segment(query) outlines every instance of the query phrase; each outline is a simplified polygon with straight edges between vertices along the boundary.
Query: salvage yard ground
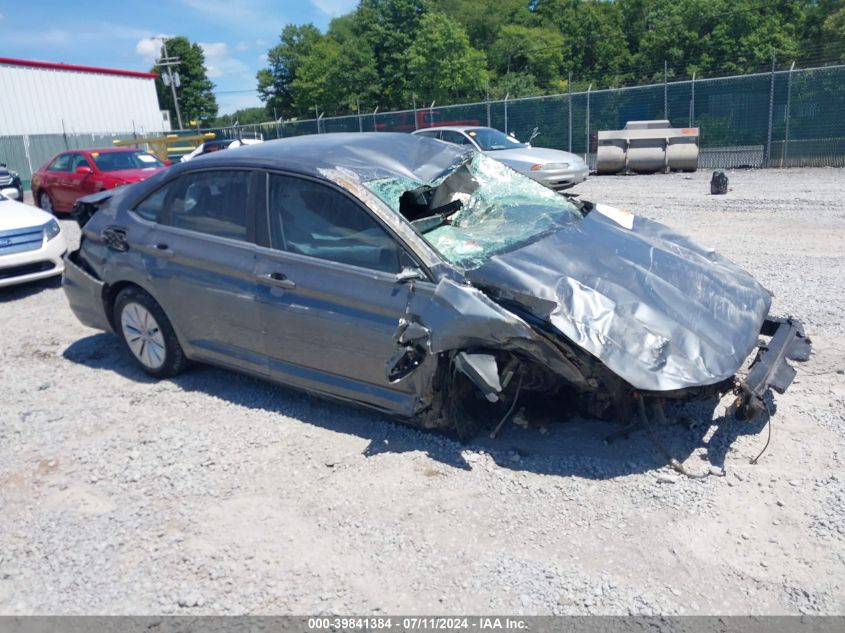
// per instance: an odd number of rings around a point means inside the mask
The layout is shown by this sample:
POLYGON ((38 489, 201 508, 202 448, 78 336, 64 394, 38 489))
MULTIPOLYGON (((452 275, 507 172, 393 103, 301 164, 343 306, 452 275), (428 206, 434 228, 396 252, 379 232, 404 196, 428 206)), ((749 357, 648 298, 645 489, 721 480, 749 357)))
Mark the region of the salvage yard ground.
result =
MULTIPOLYGON (((104 614, 109 613, 333 613, 718 614, 845 613, 845 171, 832 169, 729 171, 732 190, 725 196, 709 196, 709 173, 592 178, 575 189, 584 195, 655 218, 733 258, 775 293, 773 313, 800 316, 813 340, 814 354, 786 395, 777 396, 771 446, 756 466, 749 463, 766 442, 765 419, 745 423, 723 419, 725 400, 712 418, 702 408, 688 407, 683 413, 697 424, 659 428, 661 440, 694 472, 723 467, 727 476, 692 481, 676 476, 643 432, 606 446, 602 440, 615 425, 577 419, 539 429, 510 426, 501 438, 462 445, 450 437, 407 428, 373 414, 332 404, 223 370, 197 366, 175 379, 157 383, 144 376, 113 336, 87 329, 74 318, 56 281, 0 290, 0 382, 0 613, 104 614)), ((72 222, 64 222, 73 243, 79 234, 72 222)))

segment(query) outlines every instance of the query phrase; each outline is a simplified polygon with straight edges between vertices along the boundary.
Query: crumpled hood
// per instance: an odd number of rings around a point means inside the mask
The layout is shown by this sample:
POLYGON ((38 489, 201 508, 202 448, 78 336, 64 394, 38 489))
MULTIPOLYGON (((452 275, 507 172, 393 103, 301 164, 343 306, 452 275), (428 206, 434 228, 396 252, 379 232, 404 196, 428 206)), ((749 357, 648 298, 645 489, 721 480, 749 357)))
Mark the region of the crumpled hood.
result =
POLYGON ((545 148, 540 148, 530 147, 528 148, 517 148, 513 149, 489 151, 484 153, 487 155, 506 164, 518 164, 522 163, 529 164, 568 163, 570 167, 584 166, 584 162, 581 158, 574 154, 560 150, 545 148))
POLYGON ((658 223, 598 204, 584 219, 520 249, 494 257, 483 266, 466 274, 474 284, 493 289, 503 298, 516 301, 595 357, 635 388, 652 391, 666 391, 713 384, 733 376, 756 345, 760 329, 770 307, 771 294, 747 273, 729 260, 658 223))

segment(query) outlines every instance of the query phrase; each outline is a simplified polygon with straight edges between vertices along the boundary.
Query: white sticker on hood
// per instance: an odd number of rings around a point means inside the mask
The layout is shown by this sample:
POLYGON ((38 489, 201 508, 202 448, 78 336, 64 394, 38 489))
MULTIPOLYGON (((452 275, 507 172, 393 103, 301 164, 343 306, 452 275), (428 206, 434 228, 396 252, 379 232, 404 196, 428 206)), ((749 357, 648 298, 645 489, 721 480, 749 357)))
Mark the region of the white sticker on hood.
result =
POLYGON ((623 227, 629 230, 633 230, 633 224, 635 216, 632 212, 607 205, 598 202, 593 209, 623 227))

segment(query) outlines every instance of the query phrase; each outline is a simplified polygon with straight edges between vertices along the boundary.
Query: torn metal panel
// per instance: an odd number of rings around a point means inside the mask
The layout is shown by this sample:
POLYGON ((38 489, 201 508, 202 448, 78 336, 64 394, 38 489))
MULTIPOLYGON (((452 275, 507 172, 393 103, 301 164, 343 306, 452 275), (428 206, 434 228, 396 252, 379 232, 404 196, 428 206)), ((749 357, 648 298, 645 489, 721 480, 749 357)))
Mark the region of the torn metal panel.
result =
POLYGON ((802 362, 808 360, 811 352, 811 342, 804 332, 803 324, 799 321, 791 319, 770 319, 765 321, 761 334, 772 337, 768 342, 761 345, 748 374, 740 383, 740 389, 746 400, 745 405, 754 411, 760 411, 765 407, 763 397, 770 387, 779 393, 784 393, 796 376, 796 370, 785 361, 792 360, 802 362))
POLYGON ((460 352, 455 358, 455 367, 469 378, 481 391, 489 402, 497 402, 502 389, 497 362, 494 356, 490 354, 470 354, 466 352, 460 352))

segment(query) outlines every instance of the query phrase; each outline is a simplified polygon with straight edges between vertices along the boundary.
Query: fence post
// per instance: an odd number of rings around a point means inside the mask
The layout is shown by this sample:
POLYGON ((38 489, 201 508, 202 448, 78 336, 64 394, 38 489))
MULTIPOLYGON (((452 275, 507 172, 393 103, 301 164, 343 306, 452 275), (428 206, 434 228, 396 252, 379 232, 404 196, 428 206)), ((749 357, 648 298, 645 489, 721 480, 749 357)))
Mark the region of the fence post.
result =
POLYGON ((416 96, 414 92, 412 92, 412 101, 414 117, 414 127, 416 131, 418 128, 417 115, 416 96))
POLYGON ((772 57, 772 66, 770 84, 770 96, 768 122, 767 137, 766 149, 764 159, 764 167, 770 166, 773 125, 773 105, 774 97, 775 75, 775 56, 772 57))
POLYGON ((508 134, 508 105, 509 91, 504 98, 504 130, 505 134, 508 134))
POLYGON ((491 107, 489 95, 489 85, 486 91, 486 107, 487 123, 487 127, 492 127, 491 122, 491 107))
POLYGON ((788 76, 787 95, 787 100, 785 114, 785 133, 781 161, 781 166, 782 168, 786 162, 788 165, 788 154, 789 132, 790 119, 791 99, 791 87, 795 61, 793 61, 790 68, 788 76))
POLYGON ((590 133, 590 96, 592 85, 592 81, 589 85, 587 93, 586 114, 586 119, 585 123, 586 131, 586 141, 584 159, 585 163, 589 164, 590 133))
POLYGON ((695 111, 695 84, 696 74, 695 70, 692 77, 691 88, 690 111, 688 127, 694 127, 695 111))
POLYGON ((571 92, 572 74, 570 71, 568 82, 568 150, 571 154, 572 148, 572 99, 571 92))
POLYGON ((664 60, 664 107, 663 111, 665 120, 669 120, 668 105, 668 65, 666 60, 664 60))
POLYGON ((373 120, 373 131, 376 132, 378 131, 376 125, 376 116, 379 108, 378 104, 373 112, 372 116, 373 120))
POLYGON ((363 128, 360 107, 360 103, 359 99, 356 98, 357 117, 358 121, 359 133, 363 133, 363 128))

